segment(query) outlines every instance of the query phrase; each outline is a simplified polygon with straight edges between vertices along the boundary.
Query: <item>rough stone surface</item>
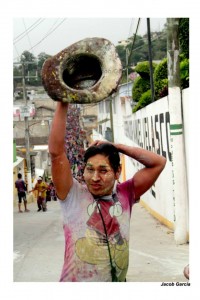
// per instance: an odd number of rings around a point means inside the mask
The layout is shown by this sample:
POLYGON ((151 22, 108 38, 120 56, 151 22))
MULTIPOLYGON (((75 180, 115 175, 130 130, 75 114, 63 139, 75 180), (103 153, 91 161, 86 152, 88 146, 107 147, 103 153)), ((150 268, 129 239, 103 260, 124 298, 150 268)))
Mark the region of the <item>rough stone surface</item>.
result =
POLYGON ((46 91, 51 98, 56 101, 60 101, 72 103, 92 103, 101 101, 109 96, 116 91, 122 75, 122 66, 114 45, 108 40, 101 38, 87 38, 71 45, 60 52, 56 55, 46 60, 42 69, 42 79, 43 85, 46 91))

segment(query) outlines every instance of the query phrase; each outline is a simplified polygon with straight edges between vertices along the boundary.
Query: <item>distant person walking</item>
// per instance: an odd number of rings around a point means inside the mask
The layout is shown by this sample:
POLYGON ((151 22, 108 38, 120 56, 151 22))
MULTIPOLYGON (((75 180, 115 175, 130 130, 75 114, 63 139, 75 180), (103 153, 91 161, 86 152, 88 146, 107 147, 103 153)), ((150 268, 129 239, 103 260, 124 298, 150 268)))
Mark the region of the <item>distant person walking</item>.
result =
POLYGON ((25 182, 22 178, 22 176, 19 172, 18 174, 18 178, 15 182, 15 186, 18 192, 18 205, 19 213, 20 213, 24 212, 21 210, 21 206, 22 200, 23 198, 24 204, 25 212, 29 212, 29 210, 27 208, 27 202, 26 195, 27 187, 25 182))
POLYGON ((47 210, 46 205, 46 191, 48 188, 48 184, 45 182, 43 180, 41 176, 40 175, 37 179, 37 182, 35 186, 29 193, 35 191, 39 192, 38 193, 37 198, 38 211, 42 210, 42 208, 44 212, 45 211, 47 210))
POLYGON ((52 200, 57 201, 56 193, 54 185, 52 181, 51 181, 49 185, 50 195, 52 200))

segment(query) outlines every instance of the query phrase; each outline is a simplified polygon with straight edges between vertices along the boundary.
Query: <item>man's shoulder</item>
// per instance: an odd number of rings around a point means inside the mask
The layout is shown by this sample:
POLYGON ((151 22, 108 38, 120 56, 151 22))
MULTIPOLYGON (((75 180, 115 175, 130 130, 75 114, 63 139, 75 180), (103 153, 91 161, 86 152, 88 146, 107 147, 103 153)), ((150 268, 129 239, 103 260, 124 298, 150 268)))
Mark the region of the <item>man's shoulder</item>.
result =
POLYGON ((118 183, 116 187, 116 189, 117 193, 122 194, 132 194, 134 189, 134 187, 133 178, 129 179, 121 183, 118 183))
POLYGON ((132 178, 130 179, 129 179, 125 181, 118 183, 117 184, 117 188, 123 188, 128 186, 132 186, 133 184, 133 178, 132 178))
POLYGON ((123 197, 125 196, 127 198, 131 201, 131 204, 135 203, 139 201, 139 199, 135 199, 135 194, 134 179, 132 178, 129 179, 121 183, 117 184, 116 191, 117 189, 117 194, 119 195, 123 195, 123 197))
POLYGON ((73 183, 71 189, 70 188, 69 194, 72 195, 73 193, 73 196, 75 192, 77 197, 79 195, 81 198, 84 195, 90 195, 90 193, 86 184, 78 182, 78 179, 77 181, 74 177, 73 179, 73 183))
POLYGON ((69 207, 73 201, 73 206, 75 202, 76 203, 78 204, 76 205, 80 205, 80 201, 84 201, 84 202, 88 200, 89 201, 93 198, 88 189, 86 185, 79 182, 74 178, 73 179, 73 183, 69 191, 65 200, 60 200, 61 205, 65 206, 64 202, 65 204, 66 202, 69 207))

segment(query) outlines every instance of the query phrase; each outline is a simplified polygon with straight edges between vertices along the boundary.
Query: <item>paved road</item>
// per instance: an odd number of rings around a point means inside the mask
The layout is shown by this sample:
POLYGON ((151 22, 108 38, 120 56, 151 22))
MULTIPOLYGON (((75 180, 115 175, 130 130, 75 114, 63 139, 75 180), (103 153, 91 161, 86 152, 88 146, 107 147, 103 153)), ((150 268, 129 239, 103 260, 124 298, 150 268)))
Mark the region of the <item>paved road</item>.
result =
POLYGON ((130 240, 130 258, 128 276, 127 275, 128 281, 141 282, 187 282, 187 281, 183 274, 183 270, 189 261, 189 244, 179 245, 175 244, 173 232, 150 215, 145 208, 141 207, 140 204, 136 204, 133 210, 131 225, 132 233, 130 240))
MULTIPOLYGON (((62 268, 64 251, 64 239, 62 225, 62 219, 58 201, 52 201, 48 203, 48 208, 47 212, 37 212, 37 208, 36 203, 29 204, 30 213, 18 213, 16 208, 14 208, 14 282, 58 282, 62 268)), ((127 276, 127 281, 136 282, 180 282, 187 281, 183 275, 183 269, 189 260, 189 249, 188 244, 177 246, 174 241, 173 232, 161 224, 148 213, 140 204, 136 204, 133 210, 131 225, 130 252, 130 257, 129 270, 127 276)))
POLYGON ((64 244, 64 239, 62 227, 62 222, 59 204, 57 201, 48 202, 48 210, 45 212, 41 211, 37 213, 37 207, 36 203, 29 204, 30 213, 18 213, 16 208, 14 214, 14 281, 19 282, 58 282, 60 275, 63 262, 64 244))

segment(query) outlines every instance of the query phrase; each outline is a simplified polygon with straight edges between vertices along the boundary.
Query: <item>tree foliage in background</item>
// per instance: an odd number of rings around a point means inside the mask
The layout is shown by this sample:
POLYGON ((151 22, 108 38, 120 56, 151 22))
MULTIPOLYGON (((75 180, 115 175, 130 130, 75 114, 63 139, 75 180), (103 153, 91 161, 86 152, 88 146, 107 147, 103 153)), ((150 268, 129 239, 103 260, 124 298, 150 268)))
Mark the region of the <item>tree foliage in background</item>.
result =
MULTIPOLYGON (((180 53, 179 57, 180 65, 180 84, 182 89, 189 87, 189 18, 181 18, 179 24, 179 31, 180 53)), ((160 99, 168 95, 168 70, 166 54, 165 52, 165 58, 163 58, 161 62, 156 66, 154 70, 154 74, 153 78, 154 80, 155 100, 160 99)), ((135 71, 142 77, 138 77, 133 86, 133 93, 132 93, 134 102, 135 101, 139 103, 134 107, 133 112, 134 112, 151 103, 151 95, 150 90, 144 91, 144 83, 140 80, 144 78, 144 74, 140 70, 140 63, 135 67, 135 71)), ((167 27, 163 30, 166 31, 167 27)), ((147 90, 148 85, 146 85, 147 90)), ((148 71, 146 74, 148 75, 148 71)), ((152 50, 153 52, 153 45, 152 50)))
POLYGON ((155 100, 157 100, 167 95, 168 95, 168 79, 167 62, 167 58, 164 58, 156 67, 154 73, 154 79, 153 77, 154 82, 155 98, 155 100))
POLYGON ((179 27, 179 31, 180 49, 180 53, 183 54, 184 58, 190 59, 189 58, 189 18, 180 18, 179 27))
MULTIPOLYGON (((165 58, 158 64, 157 64, 154 70, 153 76, 155 96, 155 101, 160 99, 168 95, 168 79, 167 62, 167 58, 165 58)), ((134 107, 133 112, 134 112, 151 103, 151 93, 146 93, 150 87, 150 78, 148 78, 144 79, 142 76, 138 76, 134 82, 132 93, 133 100, 139 103, 134 107)), ((189 59, 183 57, 185 56, 181 55, 180 56, 180 79, 181 89, 183 89, 189 87, 189 59)), ((136 68, 135 69, 136 73, 138 69, 140 70, 140 68, 136 68)), ((137 64, 142 66, 142 63, 137 64)), ((140 75, 142 74, 141 72, 140 75)))
POLYGON ((189 87, 189 60, 188 58, 184 58, 183 56, 182 60, 180 56, 180 72, 181 88, 183 89, 189 87))
MULTIPOLYGON (((131 50, 134 37, 129 38, 126 42, 127 45, 123 44, 123 43, 116 46, 116 49, 121 60, 124 71, 122 77, 120 84, 121 83, 122 84, 126 82, 127 82, 126 66, 127 58, 127 50, 130 55, 131 52, 131 55, 129 59, 129 66, 128 73, 129 75, 132 71, 133 73, 133 69, 139 62, 146 61, 147 61, 149 57, 148 48, 148 44, 147 35, 142 36, 138 35, 136 35, 135 40, 135 44, 134 42, 132 53, 131 50)), ((160 60, 166 57, 167 46, 166 33, 166 28, 165 28, 160 32, 153 32, 151 33, 152 43, 152 51, 153 59, 156 60, 160 60)))
MULTIPOLYGON (((134 82, 132 92, 133 101, 136 102, 138 102, 133 111, 134 112, 149 104, 151 101, 150 79, 150 68, 149 63, 148 61, 144 61, 137 64, 137 65, 134 69, 138 74, 139 75, 134 82)), ((153 63, 153 72, 157 64, 153 63)))
MULTIPOLYGON (((144 61, 139 63, 138 63, 136 67, 135 66, 134 71, 138 73, 143 79, 147 79, 150 80, 150 70, 149 61, 144 61)), ((152 63, 153 73, 155 68, 156 67, 156 63, 152 63)))
POLYGON ((51 56, 43 52, 39 54, 37 58, 30 52, 28 51, 24 51, 21 56, 20 59, 19 64, 15 64, 13 69, 13 73, 14 91, 17 87, 22 89, 22 63, 24 63, 25 75, 25 80, 26 86, 40 86, 42 85, 41 76, 41 71, 44 61, 51 56), (18 76, 20 78, 15 78, 18 76))
MULTIPOLYGON (((116 46, 116 49, 121 60, 124 71, 122 77, 120 84, 130 81, 129 76, 127 79, 127 70, 126 72, 127 59, 129 59, 128 75, 134 71, 138 73, 138 77, 135 79, 132 93, 134 102, 139 102, 141 97, 143 105, 148 102, 147 98, 151 96, 149 92, 150 86, 149 66, 147 62, 149 57, 147 35, 141 36, 139 35, 133 36, 127 39, 126 45, 122 43, 116 46), (146 93, 142 99, 142 93, 146 93), (131 52, 131 56, 129 56, 131 52)), ((167 62, 166 56, 167 50, 167 23, 161 32, 151 32, 152 55, 153 61, 162 61, 158 64, 153 66, 154 70, 155 100, 162 98, 168 94, 168 85, 167 62)), ((179 27, 180 49, 180 61, 181 83, 181 88, 185 88, 189 86, 189 18, 180 18, 179 27)), ((29 64, 25 64, 25 76, 30 78, 26 79, 26 86, 42 86, 41 77, 41 71, 44 61, 52 56, 42 52, 40 53, 37 58, 29 51, 24 51, 21 56, 20 62, 29 62, 29 64), (32 76, 36 76, 37 73, 37 78, 31 78, 32 76)), ((14 91, 17 87, 22 87, 22 78, 14 78, 17 76, 22 76, 22 66, 20 65, 14 65, 13 70, 14 91)))
MULTIPOLYGON (((132 54, 129 58, 129 62, 128 73, 129 74, 133 72, 133 66, 136 66, 138 62, 144 61, 148 61, 148 50, 147 35, 142 36, 138 35, 134 38, 134 34, 133 36, 127 39, 127 46, 120 44, 115 47, 121 60, 124 71, 121 80, 120 84, 127 82, 126 64, 127 60, 127 54, 132 54), (132 45, 134 49, 131 51, 132 45), (133 40, 135 40, 134 45, 133 44, 133 40)), ((25 71, 27 77, 29 71, 29 76, 35 76, 37 71, 38 79, 30 78, 29 81, 26 78, 26 85, 38 86, 42 84, 41 79, 41 69, 44 62, 47 58, 52 57, 44 52, 40 53, 37 58, 29 51, 24 51, 22 54, 24 62, 32 62, 33 64, 28 65, 25 71)), ((164 29, 160 32, 151 32, 152 40, 152 51, 154 60, 160 60, 166 56, 166 30, 164 29)), ((20 76, 21 70, 21 66, 14 66, 13 72, 14 76, 20 76)), ((22 81, 21 79, 14 79, 14 87, 20 86, 22 81)), ((21 57, 20 62, 23 62, 21 57)))
POLYGON ((51 56, 45 53, 46 52, 41 52, 38 56, 38 75, 40 83, 42 82, 41 73, 42 67, 44 63, 46 60, 47 59, 51 57, 51 56))
POLYGON ((135 107, 133 108, 133 112, 135 112, 140 109, 146 106, 151 103, 151 89, 148 90, 142 94, 139 101, 135 107))
POLYGON ((149 89, 150 89, 150 80, 146 79, 143 78, 139 76, 139 77, 136 78, 133 85, 132 93, 132 97, 134 102, 139 102, 141 95, 149 89))

